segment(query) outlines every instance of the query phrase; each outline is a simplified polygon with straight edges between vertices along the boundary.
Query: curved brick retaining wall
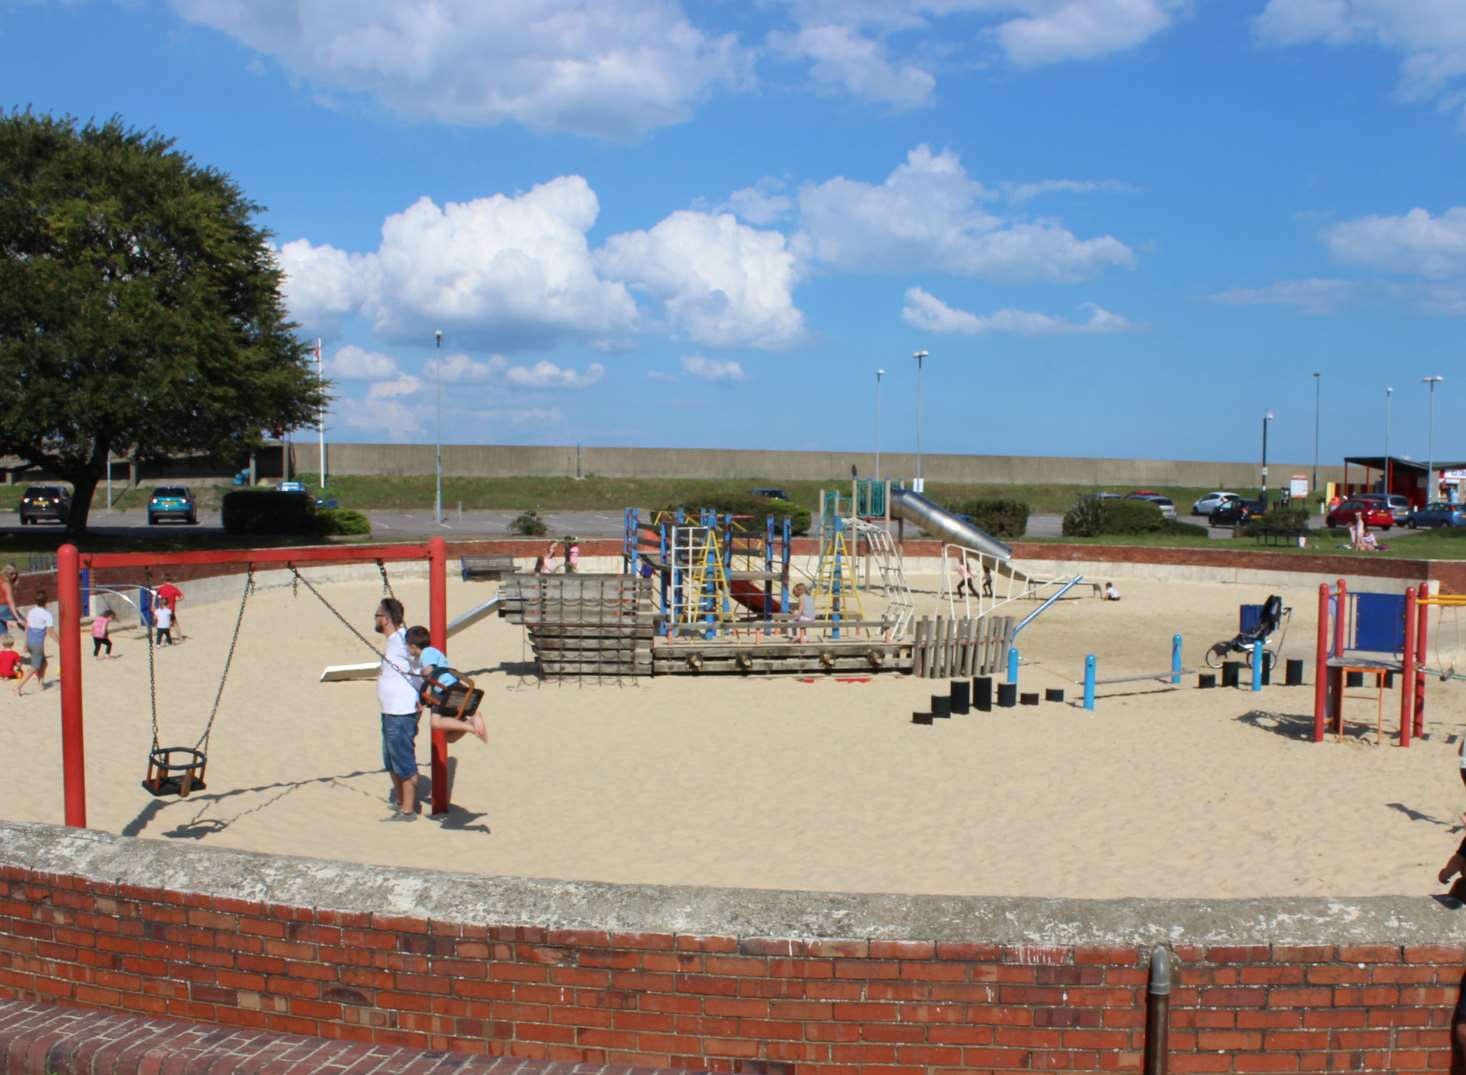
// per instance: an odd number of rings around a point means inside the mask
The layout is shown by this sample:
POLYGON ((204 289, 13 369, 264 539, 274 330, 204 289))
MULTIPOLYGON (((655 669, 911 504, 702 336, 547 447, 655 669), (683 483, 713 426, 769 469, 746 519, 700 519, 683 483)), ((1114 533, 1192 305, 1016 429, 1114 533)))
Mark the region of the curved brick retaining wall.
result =
POLYGON ((1146 965, 1153 945, 1167 945, 1176 962, 1170 1028, 1170 1072, 1450 1070, 1452 1013, 1466 969, 1466 920, 1454 902, 1426 898, 1090 901, 842 894, 657 887, 454 875, 208 849, 30 824, 0 824, 0 993, 11 996, 391 1046, 538 1059, 770 1072, 933 1072, 951 1070, 1139 1071, 1145 1022, 1146 965))

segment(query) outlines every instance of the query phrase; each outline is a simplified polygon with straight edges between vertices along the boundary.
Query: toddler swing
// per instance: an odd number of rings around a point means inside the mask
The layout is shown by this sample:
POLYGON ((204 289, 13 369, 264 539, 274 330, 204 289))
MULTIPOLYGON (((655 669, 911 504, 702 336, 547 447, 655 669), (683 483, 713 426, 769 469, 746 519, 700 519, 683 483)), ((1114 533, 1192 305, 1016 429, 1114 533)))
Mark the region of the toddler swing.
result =
MULTIPOLYGON (((204 780, 207 763, 207 747, 234 655, 246 605, 254 587, 252 564, 248 571, 228 651, 214 701, 202 734, 193 747, 175 746, 164 747, 160 745, 156 678, 154 657, 155 635, 151 629, 147 630, 148 673, 152 724, 152 738, 147 775, 141 785, 155 797, 176 796, 186 798, 191 792, 207 788, 204 780)), ((151 577, 147 573, 147 586, 151 591, 151 577)))

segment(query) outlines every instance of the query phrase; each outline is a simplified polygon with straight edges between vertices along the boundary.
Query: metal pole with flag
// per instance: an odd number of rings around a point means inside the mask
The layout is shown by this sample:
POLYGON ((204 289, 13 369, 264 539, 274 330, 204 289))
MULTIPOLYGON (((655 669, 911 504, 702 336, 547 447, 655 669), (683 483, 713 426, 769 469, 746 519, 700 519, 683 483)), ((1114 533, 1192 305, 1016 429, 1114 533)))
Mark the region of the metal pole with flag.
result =
MULTIPOLYGON (((323 397, 318 414, 318 433, 321 489, 325 490, 327 483, 326 457, 324 439, 326 405, 323 397)), ((322 341, 319 337, 316 342, 315 350, 318 378, 318 387, 324 390, 323 368, 322 361, 322 341)))

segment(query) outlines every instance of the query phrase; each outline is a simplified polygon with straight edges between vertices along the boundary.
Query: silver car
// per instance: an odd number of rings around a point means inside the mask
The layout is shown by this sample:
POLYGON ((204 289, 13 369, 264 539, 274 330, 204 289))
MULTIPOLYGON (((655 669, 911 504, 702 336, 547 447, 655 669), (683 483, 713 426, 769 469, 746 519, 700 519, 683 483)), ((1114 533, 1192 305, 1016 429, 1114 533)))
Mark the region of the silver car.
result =
POLYGON ((1194 502, 1191 514, 1196 515, 1208 516, 1230 499, 1241 499, 1239 494, 1223 491, 1215 491, 1205 495, 1194 502))

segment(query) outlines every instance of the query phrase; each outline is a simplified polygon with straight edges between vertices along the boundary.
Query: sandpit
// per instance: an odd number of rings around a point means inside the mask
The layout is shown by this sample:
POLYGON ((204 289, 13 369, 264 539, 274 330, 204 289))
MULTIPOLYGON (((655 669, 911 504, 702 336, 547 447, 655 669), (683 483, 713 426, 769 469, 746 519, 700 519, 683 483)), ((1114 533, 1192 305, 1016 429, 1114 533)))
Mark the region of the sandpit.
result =
MULTIPOLYGON (((1466 725, 1466 683, 1429 683, 1426 736, 1406 751, 1393 745, 1399 696, 1386 695, 1386 744, 1374 744, 1374 704, 1350 700, 1351 735, 1312 744, 1312 687, 1206 691, 1145 681, 1102 688, 1095 712, 1052 703, 913 726, 909 719, 943 683, 888 675, 864 681, 672 677, 604 684, 539 683, 520 627, 492 618, 455 637, 449 652, 487 690, 488 746, 468 737, 453 746, 453 812, 412 825, 389 825, 373 683, 317 683, 320 668, 372 657, 309 593, 280 587, 252 598, 209 751, 208 789, 186 799, 155 799, 140 788, 151 740, 145 643, 133 630, 116 633, 119 660, 84 660, 89 825, 132 836, 295 855, 492 874, 619 882, 869 892, 1078 897, 1364 896, 1438 891, 1433 875, 1456 844, 1462 795, 1455 754, 1466 725)), ((1203 647, 1235 632, 1238 603, 1263 601, 1266 589, 1226 584, 1122 581, 1123 601, 1064 600, 1023 634, 1024 690, 1063 686, 1075 701, 1085 653, 1097 655, 1102 679, 1167 669, 1173 633, 1185 635, 1187 668, 1201 665, 1203 647)), ((188 641, 157 654, 163 744, 194 744, 213 700, 237 607, 227 601, 190 607, 180 616, 188 641)), ((12 786, 7 813, 13 820, 62 821, 58 689, 7 700, 12 786)), ((1284 656, 1307 657, 1311 684, 1317 580, 1281 593, 1295 610, 1284 656)), ((336 583, 323 591, 367 633, 378 584, 336 583)), ((493 585, 449 582, 450 616, 486 599, 493 585)), ((426 621, 426 581, 398 582, 411 622, 426 621)), ((935 579, 917 579, 919 612, 936 610, 935 579)), ((426 802, 427 728, 418 749, 426 802)))

